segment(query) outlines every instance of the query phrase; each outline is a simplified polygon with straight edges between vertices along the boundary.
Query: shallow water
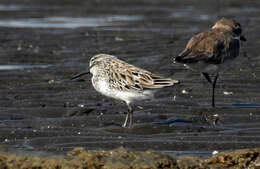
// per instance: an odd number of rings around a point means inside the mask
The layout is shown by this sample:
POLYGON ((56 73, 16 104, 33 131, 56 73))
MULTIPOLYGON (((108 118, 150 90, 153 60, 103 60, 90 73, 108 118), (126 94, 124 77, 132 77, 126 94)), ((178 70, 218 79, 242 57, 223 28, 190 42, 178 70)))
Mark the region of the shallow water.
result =
POLYGON ((250 2, 233 0, 229 2, 219 1, 210 2, 201 0, 197 2, 189 1, 174 3, 170 1, 142 1, 142 3, 133 1, 63 2, 39 1, 35 2, 19 1, 5 2, 6 11, 0 10, 3 16, 0 20, 2 24, 1 28, 0 69, 1 80, 0 87, 0 138, 1 144, 22 151, 44 151, 59 154, 71 149, 76 146, 82 146, 88 149, 109 149, 121 146, 138 150, 153 149, 160 152, 183 154, 210 155, 215 150, 221 151, 256 147, 260 147, 260 113, 259 106, 260 102, 259 81, 260 71, 259 67, 260 61, 259 49, 260 5, 258 1, 250 2), (113 54, 126 61, 133 64, 165 76, 180 80, 181 84, 175 87, 165 89, 158 92, 155 99, 138 103, 134 116, 135 125, 133 129, 127 129, 121 128, 127 108, 123 103, 102 96, 95 91, 90 82, 90 75, 79 81, 68 81, 71 76, 88 69, 89 58, 98 53, 106 53, 113 54), (211 108, 211 86, 198 73, 190 72, 180 65, 176 65, 171 62, 172 57, 181 51, 191 36, 197 33, 208 29, 222 16, 235 18, 242 23, 248 42, 242 44, 241 57, 245 59, 240 63, 234 63, 228 71, 222 73, 218 82, 216 92, 216 109, 211 108), (248 57, 243 57, 246 51, 248 57))
POLYGON ((16 69, 20 70, 25 69, 40 68, 47 68, 52 65, 0 65, 0 70, 18 70, 16 69))
POLYGON ((108 26, 115 25, 115 22, 121 22, 132 21, 141 20, 142 16, 132 16, 116 15, 114 16, 101 16, 84 18, 82 17, 57 17, 37 18, 16 19, 8 19, 0 20, 0 27, 4 27, 25 28, 69 28, 69 29, 73 28, 86 27, 93 27, 108 26))
POLYGON ((28 7, 20 5, 1 5, 0 3, 0 11, 18 11, 23 10, 27 8, 28 8, 28 7))

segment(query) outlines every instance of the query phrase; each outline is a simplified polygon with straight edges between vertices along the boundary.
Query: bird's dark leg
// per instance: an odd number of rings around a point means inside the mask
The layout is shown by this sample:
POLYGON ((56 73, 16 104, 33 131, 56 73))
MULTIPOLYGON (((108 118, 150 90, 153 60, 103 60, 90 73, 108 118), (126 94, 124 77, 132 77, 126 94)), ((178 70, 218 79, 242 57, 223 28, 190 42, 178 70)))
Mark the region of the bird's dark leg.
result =
POLYGON ((207 75, 209 74, 204 72, 202 73, 207 80, 208 82, 212 84, 212 107, 215 107, 215 90, 216 84, 218 77, 218 72, 216 75, 213 82, 212 81, 209 75, 207 75))
POLYGON ((130 103, 126 103, 128 107, 128 110, 127 115, 125 121, 123 125, 123 127, 127 127, 128 120, 129 118, 130 122, 129 120, 129 126, 128 127, 131 128, 133 124, 133 109, 130 103))
POLYGON ((216 84, 218 77, 218 72, 214 79, 214 82, 212 84, 213 89, 212 92, 212 107, 215 107, 215 90, 216 84))
POLYGON ((207 80, 208 82, 212 84, 212 81, 209 75, 207 75, 209 74, 204 72, 202 73, 207 80))

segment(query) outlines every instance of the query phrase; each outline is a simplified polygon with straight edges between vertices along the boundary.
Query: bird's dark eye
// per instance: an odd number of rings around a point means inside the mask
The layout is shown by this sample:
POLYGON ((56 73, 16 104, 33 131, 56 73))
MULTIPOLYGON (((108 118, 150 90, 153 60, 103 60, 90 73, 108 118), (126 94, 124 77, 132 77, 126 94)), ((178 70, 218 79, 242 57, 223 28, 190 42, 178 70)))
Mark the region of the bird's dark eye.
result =
POLYGON ((236 23, 235 27, 236 25, 236 28, 241 27, 240 23, 236 23))
POLYGON ((92 57, 90 60, 90 62, 93 62, 94 59, 96 59, 92 57))

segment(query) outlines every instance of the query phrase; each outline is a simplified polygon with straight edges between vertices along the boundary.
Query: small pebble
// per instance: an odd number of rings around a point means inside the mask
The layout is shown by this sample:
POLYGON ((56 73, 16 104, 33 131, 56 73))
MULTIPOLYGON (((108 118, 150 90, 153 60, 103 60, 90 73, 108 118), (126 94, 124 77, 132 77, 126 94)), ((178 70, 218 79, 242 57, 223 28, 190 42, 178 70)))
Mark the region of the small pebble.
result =
POLYGON ((51 84, 55 83, 55 81, 53 80, 49 80, 48 83, 51 84))
POLYGON ((97 117, 97 118, 101 118, 103 115, 103 113, 100 113, 97 117))
POLYGON ((21 51, 22 49, 21 45, 18 45, 17 50, 17 51, 21 51))
POLYGON ((77 106, 82 108, 86 106, 83 104, 77 104, 79 105, 77 106))
POLYGON ((137 106, 138 108, 142 110, 144 108, 141 106, 137 106))
POLYGON ((182 92, 184 94, 188 94, 189 92, 187 90, 183 89, 182 92))
POLYGON ((212 155, 215 155, 219 153, 216 149, 215 151, 212 152, 212 155))
POLYGON ((219 117, 219 114, 215 114, 212 116, 216 117, 219 117))
POLYGON ((222 93, 225 95, 233 95, 233 92, 229 92, 225 91, 222 93))
POLYGON ((115 37, 115 41, 124 41, 124 39, 119 37, 115 37))
POLYGON ((178 97, 174 96, 173 99, 173 101, 176 101, 176 98, 178 97))

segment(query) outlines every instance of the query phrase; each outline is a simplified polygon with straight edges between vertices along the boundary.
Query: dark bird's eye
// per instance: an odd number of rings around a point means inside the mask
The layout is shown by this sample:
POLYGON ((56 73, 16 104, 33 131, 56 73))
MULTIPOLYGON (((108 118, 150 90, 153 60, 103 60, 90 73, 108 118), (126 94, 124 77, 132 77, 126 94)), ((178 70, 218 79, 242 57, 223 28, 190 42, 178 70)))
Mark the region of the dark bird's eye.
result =
POLYGON ((237 27, 241 27, 240 23, 236 23, 235 27, 236 26, 237 27))

